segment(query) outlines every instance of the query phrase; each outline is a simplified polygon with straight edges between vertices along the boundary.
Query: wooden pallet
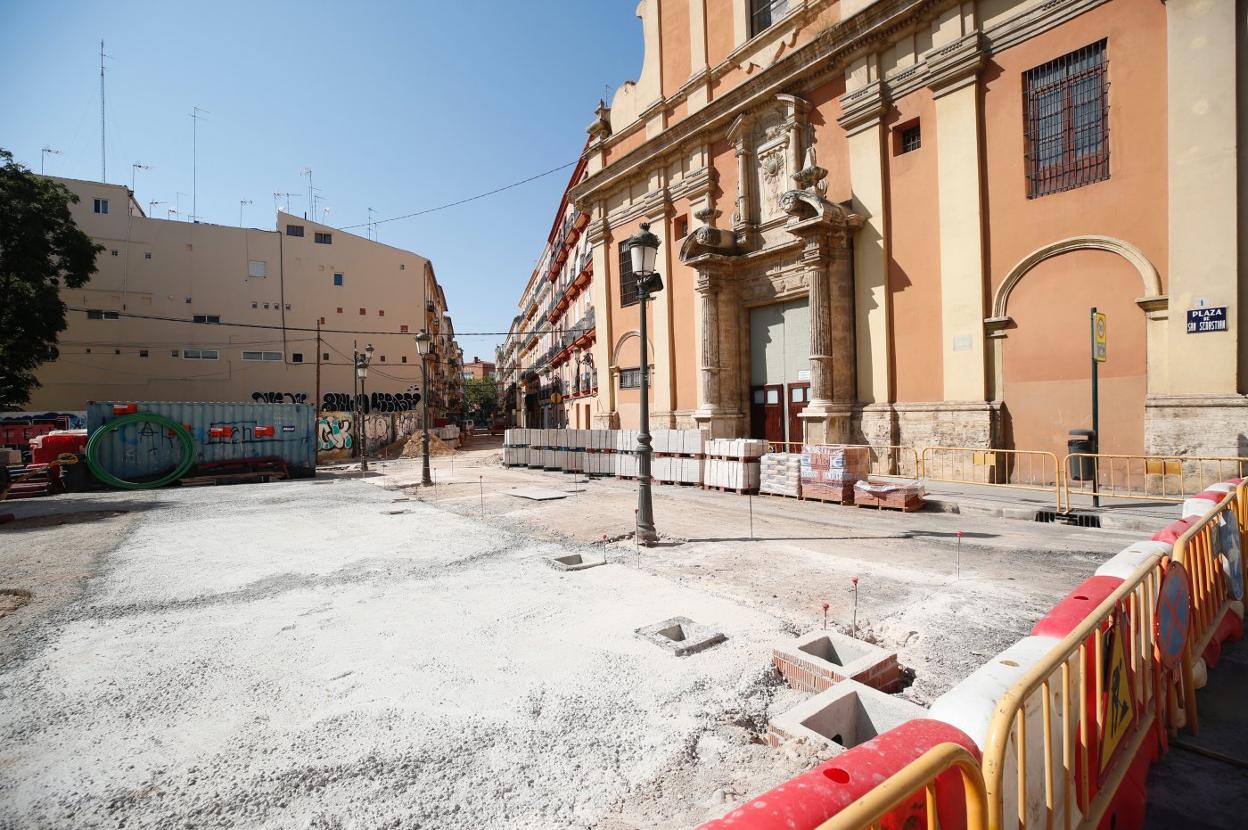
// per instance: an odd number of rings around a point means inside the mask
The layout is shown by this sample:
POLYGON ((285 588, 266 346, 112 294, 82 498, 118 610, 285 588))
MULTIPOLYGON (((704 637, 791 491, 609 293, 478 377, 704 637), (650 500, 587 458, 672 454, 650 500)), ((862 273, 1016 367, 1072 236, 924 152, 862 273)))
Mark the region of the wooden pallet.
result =
POLYGON ((923 510, 926 503, 921 496, 915 496, 905 499, 891 499, 870 497, 869 494, 865 494, 862 501, 855 500, 856 507, 871 508, 882 510, 890 510, 902 512, 918 512, 923 510))
POLYGON ((804 491, 800 498, 804 501, 815 501, 825 503, 852 505, 854 504, 854 495, 852 491, 846 494, 842 498, 837 498, 829 494, 809 494, 804 491))
POLYGON ((800 495, 794 494, 777 493, 769 491, 765 491, 760 488, 759 493, 760 495, 797 500, 803 499, 800 495))
POLYGON ((655 478, 653 481, 660 484, 675 486, 679 486, 694 487, 701 486, 700 482, 679 481, 671 480, 663 480, 655 478))
POLYGON ((713 491, 743 495, 753 495, 759 492, 757 488, 734 488, 702 484, 702 489, 709 491, 713 491))

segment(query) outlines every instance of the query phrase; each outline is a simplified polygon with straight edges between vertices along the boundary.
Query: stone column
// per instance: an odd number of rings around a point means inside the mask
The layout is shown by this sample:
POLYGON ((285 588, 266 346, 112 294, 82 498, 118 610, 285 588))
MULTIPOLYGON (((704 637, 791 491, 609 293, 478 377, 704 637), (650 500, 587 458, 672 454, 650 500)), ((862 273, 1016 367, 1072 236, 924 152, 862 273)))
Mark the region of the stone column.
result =
POLYGON ((834 395, 833 368, 833 350, 831 334, 831 317, 828 296, 827 275, 820 244, 808 245, 806 256, 808 271, 810 330, 811 404, 827 404, 832 402, 834 395))
POLYGON ((699 299, 702 325, 699 362, 702 382, 700 391, 699 410, 715 411, 721 408, 721 400, 718 374, 721 370, 719 340, 719 290, 712 285, 710 280, 700 276, 696 288, 699 299))

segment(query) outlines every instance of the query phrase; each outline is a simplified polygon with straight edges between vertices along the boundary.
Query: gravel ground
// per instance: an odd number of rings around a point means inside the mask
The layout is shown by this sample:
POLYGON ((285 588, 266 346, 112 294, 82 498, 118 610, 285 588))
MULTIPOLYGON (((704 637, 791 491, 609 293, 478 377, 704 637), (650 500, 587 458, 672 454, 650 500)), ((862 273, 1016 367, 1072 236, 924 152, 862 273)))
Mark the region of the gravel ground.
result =
MULTIPOLYGON (((797 702, 767 668, 770 646, 794 630, 779 618, 619 562, 565 574, 546 567, 541 558, 581 547, 536 541, 356 481, 330 480, 265 485, 184 489, 106 497, 117 518, 100 517, 93 558, 75 558, 86 580, 62 579, 59 602, 38 610, 6 635, 21 642, 0 670, 0 826, 31 827, 518 827, 523 828, 688 826, 802 770, 816 759, 801 747, 777 752, 757 742, 768 716, 797 702), (633 636, 632 629, 679 614, 716 626, 730 639, 711 651, 680 660, 633 636)), ((18 522, 0 536, 3 562, 66 556, 64 530, 18 522)), ((102 495, 63 500, 62 504, 85 511, 102 495)), ((29 573, 37 597, 44 593, 41 573, 29 573)))

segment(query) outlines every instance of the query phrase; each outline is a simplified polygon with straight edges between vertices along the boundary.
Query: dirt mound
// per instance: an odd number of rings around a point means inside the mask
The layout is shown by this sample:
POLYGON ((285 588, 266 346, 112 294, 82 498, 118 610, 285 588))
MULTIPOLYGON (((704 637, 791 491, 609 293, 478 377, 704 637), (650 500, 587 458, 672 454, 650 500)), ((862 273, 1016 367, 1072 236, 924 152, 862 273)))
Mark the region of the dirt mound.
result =
MULTIPOLYGON (((418 432, 410 436, 399 455, 402 458, 418 458, 422 456, 423 433, 418 432)), ((429 437, 429 456, 445 456, 458 454, 458 450, 454 449, 437 436, 431 433, 429 437)))

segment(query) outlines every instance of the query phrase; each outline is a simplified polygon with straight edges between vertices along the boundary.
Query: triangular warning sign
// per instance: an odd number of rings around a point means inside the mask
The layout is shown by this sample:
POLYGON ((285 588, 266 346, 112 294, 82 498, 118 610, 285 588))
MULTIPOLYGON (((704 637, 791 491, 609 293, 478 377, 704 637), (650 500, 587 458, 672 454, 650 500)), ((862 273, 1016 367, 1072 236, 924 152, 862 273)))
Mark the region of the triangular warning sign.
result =
POLYGON ((1110 632, 1111 646, 1106 657, 1108 661, 1103 675, 1105 703, 1102 739, 1100 757, 1100 766, 1103 771, 1133 721, 1133 707, 1131 694, 1132 682, 1122 643, 1126 622, 1125 618, 1120 617, 1110 632))

